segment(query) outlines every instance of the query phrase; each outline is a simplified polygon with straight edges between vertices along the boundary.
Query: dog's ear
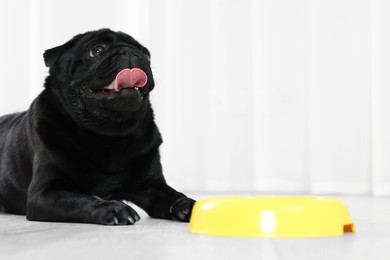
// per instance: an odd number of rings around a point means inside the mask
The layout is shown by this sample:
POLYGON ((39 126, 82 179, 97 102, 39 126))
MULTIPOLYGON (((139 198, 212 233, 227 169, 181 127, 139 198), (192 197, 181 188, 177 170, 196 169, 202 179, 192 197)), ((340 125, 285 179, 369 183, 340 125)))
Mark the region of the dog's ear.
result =
POLYGON ((77 41, 85 35, 86 34, 81 34, 77 35, 70 40, 64 44, 47 50, 44 52, 43 56, 46 67, 51 67, 57 61, 60 56, 68 50, 72 48, 77 41))
POLYGON ((43 56, 46 67, 51 67, 58 59, 64 52, 73 47, 75 41, 72 39, 64 44, 47 50, 44 52, 43 56))

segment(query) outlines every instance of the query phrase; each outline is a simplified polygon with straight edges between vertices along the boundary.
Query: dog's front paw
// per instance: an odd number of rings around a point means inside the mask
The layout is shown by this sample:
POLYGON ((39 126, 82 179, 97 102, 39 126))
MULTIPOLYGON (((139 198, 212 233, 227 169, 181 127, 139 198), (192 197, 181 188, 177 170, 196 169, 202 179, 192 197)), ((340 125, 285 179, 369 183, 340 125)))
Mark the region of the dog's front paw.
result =
POLYGON ((196 201, 190 198, 185 197, 179 199, 173 203, 173 204, 170 208, 170 213, 173 219, 176 220, 184 222, 189 222, 191 217, 192 209, 196 201))
POLYGON ((92 214, 93 222, 98 224, 111 225, 131 225, 140 220, 140 217, 136 211, 125 203, 118 201, 112 200, 110 201, 103 201, 99 202, 95 209, 93 210, 92 214))

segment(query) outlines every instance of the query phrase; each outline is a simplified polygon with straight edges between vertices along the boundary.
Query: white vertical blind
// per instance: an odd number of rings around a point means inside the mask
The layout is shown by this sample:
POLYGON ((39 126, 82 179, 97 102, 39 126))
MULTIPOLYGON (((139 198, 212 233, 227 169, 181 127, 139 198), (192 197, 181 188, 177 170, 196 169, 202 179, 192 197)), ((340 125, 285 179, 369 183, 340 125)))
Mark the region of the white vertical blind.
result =
POLYGON ((17 0, 0 4, 1 53, 0 68, 0 113, 7 113, 25 108, 42 89, 43 79, 47 72, 42 60, 43 50, 62 43, 81 32, 106 27, 129 33, 149 48, 152 54, 152 64, 157 85, 152 97, 157 119, 165 140, 162 149, 163 166, 168 182, 180 189, 196 191, 217 191, 361 194, 390 195, 390 104, 389 76, 390 68, 390 2, 383 0, 298 0, 294 1, 280 0, 113 0, 108 3, 102 0, 33 1, 17 0))
POLYGON ((28 17, 28 5, 24 8, 19 7, 28 4, 26 0, 16 0, 14 1, 2 1, 0 4, 0 115, 6 113, 10 113, 24 109, 28 106, 28 94, 29 88, 28 73, 29 69, 28 62, 28 43, 29 39, 28 34, 28 25, 26 17, 28 17), (21 22, 17 22, 19 18, 21 22))
POLYGON ((371 57, 371 66, 370 71, 372 76, 371 85, 371 135, 372 139, 371 158, 372 165, 371 172, 371 177, 373 193, 379 195, 390 194, 390 112, 390 52, 389 48, 390 44, 390 19, 388 13, 390 9, 390 2, 383 0, 373 1, 370 9, 371 25, 370 43, 372 52, 371 57))
POLYGON ((367 193, 371 191, 370 174, 370 88, 371 83, 370 58, 371 54, 370 45, 370 20, 369 12, 370 6, 368 1, 341 1, 334 0, 325 2, 320 1, 310 8, 312 29, 309 33, 312 44, 309 48, 310 77, 308 91, 308 110, 309 146, 310 162, 309 173, 311 171, 312 191, 324 192, 367 193))
POLYGON ((253 1, 252 13, 253 57, 252 63, 253 83, 253 99, 254 144, 255 186, 256 190, 264 190, 268 191, 279 190, 287 192, 309 191, 307 164, 307 134, 305 93, 307 89, 307 48, 307 44, 305 28, 308 21, 305 6, 305 1, 253 1))

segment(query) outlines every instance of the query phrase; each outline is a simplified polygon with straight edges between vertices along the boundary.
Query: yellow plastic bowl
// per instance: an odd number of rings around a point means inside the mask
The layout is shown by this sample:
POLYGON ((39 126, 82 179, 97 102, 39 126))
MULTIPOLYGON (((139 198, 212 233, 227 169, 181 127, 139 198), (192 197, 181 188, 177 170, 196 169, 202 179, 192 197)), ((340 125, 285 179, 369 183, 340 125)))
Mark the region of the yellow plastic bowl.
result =
POLYGON ((340 236, 347 232, 354 232, 354 225, 351 219, 346 205, 340 200, 327 197, 303 196, 263 196, 247 197, 238 196, 234 197, 215 197, 198 201, 194 206, 189 227, 189 232, 198 234, 222 236, 293 238, 294 237, 317 237, 340 236))

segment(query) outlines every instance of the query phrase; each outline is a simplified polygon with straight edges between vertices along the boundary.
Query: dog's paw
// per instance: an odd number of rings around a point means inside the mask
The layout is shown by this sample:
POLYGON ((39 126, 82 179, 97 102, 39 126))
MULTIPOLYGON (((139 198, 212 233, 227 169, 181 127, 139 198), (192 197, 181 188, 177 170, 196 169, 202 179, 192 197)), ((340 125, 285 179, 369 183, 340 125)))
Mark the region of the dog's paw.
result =
POLYGON ((181 198, 179 199, 175 202, 173 204, 170 208, 170 213, 173 219, 176 220, 184 222, 189 222, 191 217, 192 209, 195 203, 195 200, 185 197, 186 198, 181 198))
POLYGON ((140 217, 136 211, 132 208, 126 204, 119 201, 112 200, 108 201, 101 201, 96 207, 92 213, 93 222, 95 223, 107 225, 131 225, 140 220, 140 217))

